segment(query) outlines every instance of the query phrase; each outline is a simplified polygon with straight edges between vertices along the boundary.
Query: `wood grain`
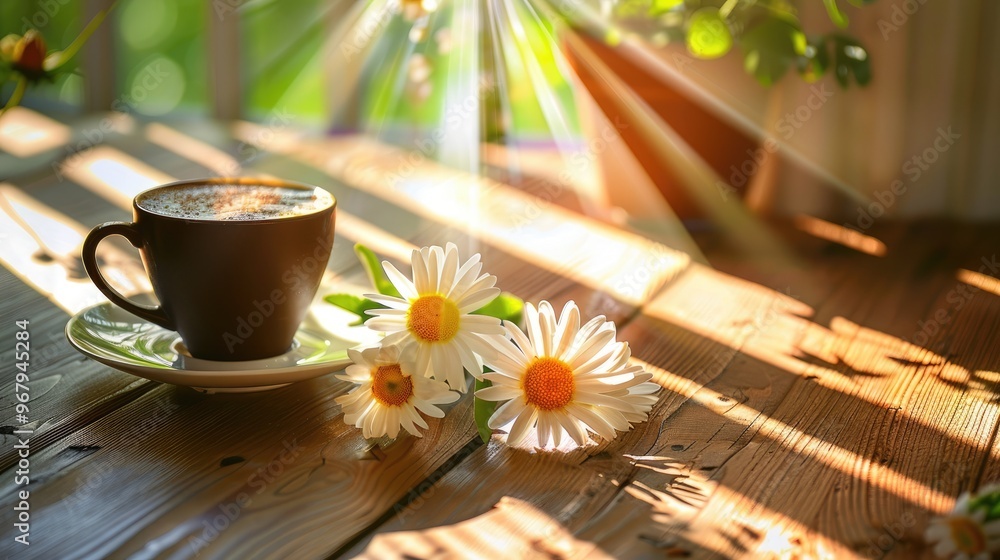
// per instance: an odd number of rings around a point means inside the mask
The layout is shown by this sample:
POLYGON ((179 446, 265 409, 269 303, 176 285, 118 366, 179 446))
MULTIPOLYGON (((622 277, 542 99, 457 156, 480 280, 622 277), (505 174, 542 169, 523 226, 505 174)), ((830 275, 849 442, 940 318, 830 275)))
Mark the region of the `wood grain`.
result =
MULTIPOLYGON (((575 197, 536 196, 491 183, 478 183, 422 162, 412 170, 437 196, 387 189, 384 176, 401 165, 402 151, 345 139, 265 146, 257 136, 212 125, 170 124, 238 161, 248 145, 258 150, 243 169, 319 185, 336 194, 340 210, 350 216, 334 247, 328 280, 358 286, 366 283, 350 246, 376 237, 380 252, 403 269, 411 247, 453 241, 467 254, 478 250, 503 288, 529 300, 578 301, 586 315, 607 314, 664 390, 648 421, 618 439, 563 453, 505 447, 500 433, 487 445, 478 444, 468 394, 421 438, 371 442, 343 423, 335 398, 351 388, 329 375, 263 394, 206 396, 181 388, 145 382, 79 358, 61 338, 67 314, 5 270, 0 271, 2 317, 31 316, 34 338, 51 342, 35 368, 37 429, 32 449, 33 544, 27 558, 305 558, 365 554, 371 557, 746 557, 929 557, 920 536, 929 516, 947 509, 960 492, 1000 478, 999 399, 1000 289, 970 289, 955 270, 979 271, 985 288, 997 271, 980 268, 995 261, 1000 228, 939 223, 881 224, 870 232, 889 248, 885 258, 862 254, 802 233, 793 223, 769 225, 802 262, 747 260, 728 242, 702 235, 698 241, 717 270, 690 264, 669 250, 588 220, 575 197), (481 225, 437 207, 467 187, 525 213, 520 222, 556 252, 523 246, 526 235, 495 215, 481 225), (612 275, 591 274, 603 256, 612 275)), ((47 164, 36 172, 21 170, 11 182, 34 199, 85 225, 129 215, 117 197, 58 178, 47 164)), ((213 175, 212 162, 196 162, 145 139, 146 123, 135 122, 132 129, 106 137, 103 144, 173 178, 213 175)), ((11 554, 12 451, 8 434, 0 454, 0 557, 11 554)), ((1 426, 11 425, 12 401, 0 395, 1 426)))
POLYGON ((684 554, 699 557, 811 557, 890 556, 906 558, 925 552, 920 535, 929 515, 945 509, 983 466, 995 473, 991 456, 998 419, 996 406, 986 401, 961 405, 967 392, 942 382, 941 372, 958 367, 965 371, 996 370, 1000 355, 986 341, 996 336, 997 319, 995 295, 981 292, 927 346, 947 342, 946 360, 934 361, 929 351, 898 339, 912 337, 918 323, 946 305, 955 285, 953 270, 989 253, 995 234, 968 229, 944 236, 941 231, 909 232, 912 242, 884 261, 856 255, 817 262, 805 278, 815 312, 808 320, 778 292, 734 282, 722 293, 706 278, 684 283, 691 270, 666 288, 622 334, 668 389, 648 424, 612 443, 550 460, 511 462, 526 452, 491 445, 474 453, 468 466, 451 472, 423 505, 424 516, 392 520, 377 531, 412 530, 460 522, 483 513, 506 495, 526 500, 605 552, 620 557, 684 554), (709 302, 697 302, 696 284, 712 295, 709 302), (558 481, 556 498, 544 491, 544 481, 558 481), (778 318, 767 321, 769 304, 778 311, 778 318), (836 274, 838 268, 851 264, 851 274, 836 274), (743 333, 732 325, 750 323, 743 333))

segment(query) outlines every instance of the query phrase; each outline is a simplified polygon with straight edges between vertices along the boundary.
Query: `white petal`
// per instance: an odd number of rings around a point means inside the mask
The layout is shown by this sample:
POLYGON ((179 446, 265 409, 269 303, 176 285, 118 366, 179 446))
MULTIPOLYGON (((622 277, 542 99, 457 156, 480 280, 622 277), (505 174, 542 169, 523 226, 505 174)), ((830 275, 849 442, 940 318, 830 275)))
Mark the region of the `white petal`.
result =
POLYGON ((498 385, 506 387, 511 387, 519 390, 521 386, 520 378, 513 377, 503 373, 491 372, 489 373, 484 373, 483 377, 494 385, 498 385))
POLYGON ((478 315, 463 315, 461 318, 460 329, 467 332, 484 335, 501 336, 506 336, 506 331, 503 327, 500 320, 494 317, 478 315))
POLYGON ((476 333, 460 332, 455 337, 460 339, 476 354, 483 360, 491 358, 498 353, 496 344, 493 344, 493 341, 502 337, 494 335, 481 335, 476 333))
POLYGON ((461 308, 470 298, 478 297, 479 293, 486 290, 490 290, 494 288, 497 280, 494 275, 484 274, 477 279, 460 294, 456 293, 453 297, 461 308))
POLYGON ((554 337, 552 352, 552 356, 559 357, 563 356, 572 343, 580 326, 580 312, 574 301, 570 301, 564 307, 554 337))
POLYGON ((495 373, 493 374, 486 374, 488 379, 490 375, 501 375, 515 380, 519 380, 525 371, 526 367, 516 363, 508 357, 501 354, 498 354, 490 359, 485 361, 495 373))
POLYGON ((513 399, 498 407, 488 421, 488 426, 492 429, 500 428, 506 425, 516 417, 525 412, 526 406, 523 399, 513 399))
POLYGON ((431 350, 430 345, 417 343, 415 350, 415 371, 418 376, 429 377, 433 375, 433 372, 431 368, 431 350))
POLYGON ((427 423, 415 407, 408 403, 405 408, 405 412, 409 419, 417 426, 426 430, 429 426, 427 423))
POLYGON ((449 242, 446 247, 444 258, 441 269, 439 284, 439 291, 444 294, 449 293, 453 287, 459 267, 459 257, 457 248, 454 244, 449 242))
POLYGON ((443 255, 440 247, 434 246, 429 249, 426 265, 428 277, 428 283, 427 287, 428 293, 439 293, 439 284, 443 255))
POLYGON ((402 427, 404 429, 409 433, 417 437, 422 437, 422 435, 413 422, 411 417, 409 415, 409 407, 407 407, 402 409, 399 420, 402 427))
POLYGON ((575 368, 586 363, 590 359, 605 349, 608 344, 614 340, 615 336, 615 332, 610 330, 601 330, 586 342, 582 344, 580 348, 568 362, 571 368, 575 368))
POLYGON ((464 314, 473 312, 481 308, 491 302, 499 296, 501 292, 499 288, 492 287, 468 293, 457 302, 460 312, 464 314))
POLYGON ((399 413, 399 407, 395 406, 387 407, 386 414, 385 425, 386 433, 389 437, 394 439, 398 436, 400 428, 399 413))
POLYGON ((418 250, 414 249, 411 253, 411 264, 414 286, 419 296, 430 293, 429 288, 429 276, 424 254, 422 250, 418 250))
POLYGON ((463 297, 467 292, 469 287, 473 285, 479 276, 482 266, 479 261, 481 256, 477 253, 459 268, 453 285, 446 296, 454 300, 463 297))
POLYGON ((562 411, 555 411, 554 416, 562 427, 573 440, 579 445, 586 445, 588 438, 585 428, 577 421, 566 412, 562 411))
POLYGON ((512 427, 507 439, 507 444, 511 446, 518 446, 528 436, 530 429, 534 426, 537 415, 537 410, 533 407, 527 407, 525 413, 518 415, 512 427))
POLYGON ((440 418, 444 417, 444 412, 436 406, 418 397, 411 397, 411 403, 422 412, 428 416, 436 418, 440 418))
POLYGON ((615 428, 604 417, 596 413, 591 408, 573 403, 567 406, 567 412, 574 417, 584 422, 591 430, 599 435, 606 440, 612 440, 615 436, 615 428))
POLYGON ((529 362, 536 358, 536 352, 529 339, 519 327, 515 324, 505 321, 504 324, 508 334, 513 341, 524 355, 529 362))
POLYGON ((538 414, 536 429, 538 442, 541 447, 547 447, 551 436, 550 422, 548 413, 541 411, 538 414))
MULTIPOLYGON (((488 346, 492 347, 495 350, 489 355, 501 354, 523 367, 527 366, 529 361, 523 352, 506 336, 498 337, 491 336, 482 338, 488 346)), ((507 328, 505 325, 505 332, 507 328)))
POLYGON ((383 261, 382 265, 386 275, 390 281, 400 293, 403 299, 408 300, 415 299, 418 295, 413 282, 396 269, 397 268, 388 261, 383 261))
POLYGON ((540 333, 540 339, 536 341, 536 345, 540 345, 542 355, 549 356, 553 356, 552 351, 552 345, 555 328, 554 320, 554 312, 549 301, 544 300, 539 304, 538 325, 540 333))
POLYGON ((392 296, 370 293, 365 293, 364 297, 373 301, 387 306, 394 309, 402 309, 404 310, 409 308, 409 301, 392 296))
POLYGON ((475 396, 480 399, 490 401, 504 401, 522 396, 522 392, 514 388, 501 386, 492 386, 476 391, 475 396))
POLYGON ((538 356, 546 356, 542 342, 541 344, 542 335, 539 323, 539 315, 535 306, 528 302, 524 308, 524 331, 528 338, 531 346, 538 356))
POLYGON ((400 322, 399 318, 393 317, 374 317, 364 322, 365 326, 374 331, 391 333, 392 332, 398 332, 406 329, 405 320, 400 322))
POLYGON ((389 309, 381 308, 383 309, 371 309, 364 312, 368 315, 374 317, 400 317, 404 318, 400 323, 405 325, 405 317, 408 313, 408 310, 387 308, 389 309))
POLYGON ((483 361, 476 355, 465 341, 463 337, 455 337, 451 342, 457 351, 463 367, 471 374, 478 379, 481 379, 483 374, 483 361))

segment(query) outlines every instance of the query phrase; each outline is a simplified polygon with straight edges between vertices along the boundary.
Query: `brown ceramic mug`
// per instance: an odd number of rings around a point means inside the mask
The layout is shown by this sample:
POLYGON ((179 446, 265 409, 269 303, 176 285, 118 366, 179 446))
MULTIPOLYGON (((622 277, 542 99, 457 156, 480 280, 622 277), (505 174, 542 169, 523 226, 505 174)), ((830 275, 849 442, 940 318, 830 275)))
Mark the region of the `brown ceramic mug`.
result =
POLYGON ((243 178, 215 178, 171 183, 142 192, 133 199, 133 222, 108 222, 91 230, 83 245, 82 256, 86 271, 102 293, 117 305, 142 318, 178 333, 192 356, 208 360, 241 361, 277 356, 288 350, 316 292, 326 268, 334 238, 336 199, 322 189, 285 181, 243 178), (128 300, 109 285, 99 271, 95 252, 102 238, 120 234, 138 249, 160 305, 152 308, 128 300))

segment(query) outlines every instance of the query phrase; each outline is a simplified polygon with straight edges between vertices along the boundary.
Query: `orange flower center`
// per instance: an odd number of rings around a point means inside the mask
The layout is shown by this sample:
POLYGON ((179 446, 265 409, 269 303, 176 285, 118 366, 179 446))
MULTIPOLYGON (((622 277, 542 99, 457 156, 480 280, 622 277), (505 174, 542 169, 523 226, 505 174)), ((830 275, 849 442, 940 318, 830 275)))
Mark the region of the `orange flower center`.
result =
POLYGON ((986 550, 986 546, 985 537, 979 524, 969 518, 963 517, 957 517, 948 521, 951 529, 952 540, 960 552, 968 554, 977 554, 986 550))
POLYGON ((412 302, 407 314, 407 327, 411 333, 419 339, 428 342, 446 342, 452 339, 459 331, 460 319, 460 313, 456 304, 451 300, 440 295, 435 294, 422 296, 412 302))
POLYGON ((522 386, 527 402, 543 410, 550 410, 561 409, 571 402, 575 388, 575 383, 572 369, 561 360, 550 357, 541 357, 535 359, 527 368, 522 378, 522 386))
POLYGON ((399 364, 380 366, 373 371, 372 392, 376 401, 385 406, 399 406, 407 402, 413 394, 413 382, 411 378, 403 374, 399 364))

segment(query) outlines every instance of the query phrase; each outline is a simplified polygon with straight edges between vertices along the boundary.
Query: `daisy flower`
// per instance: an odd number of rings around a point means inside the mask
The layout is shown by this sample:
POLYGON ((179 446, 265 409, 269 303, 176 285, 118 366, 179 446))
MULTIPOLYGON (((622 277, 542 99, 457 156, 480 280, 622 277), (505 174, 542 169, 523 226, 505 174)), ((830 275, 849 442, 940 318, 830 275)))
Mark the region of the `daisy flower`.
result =
POLYGON ((572 300, 565 306, 558 320, 551 305, 543 300, 537 309, 528 303, 525 309, 526 334, 515 325, 505 322, 504 326, 511 339, 499 339, 497 345, 499 352, 485 362, 495 371, 484 375, 494 385, 476 392, 476 397, 490 401, 505 401, 489 420, 489 427, 495 429, 511 424, 507 441, 512 447, 520 444, 532 431, 536 431, 539 444, 544 448, 551 440, 558 447, 565 433, 581 446, 588 441, 587 429, 607 440, 645 420, 656 399, 653 395, 660 387, 647 381, 653 377, 640 366, 628 366, 630 351, 627 343, 617 342, 615 326, 600 315, 581 327, 579 309, 572 300))
POLYGON ((403 352, 413 352, 416 374, 446 381, 455 390, 465 392, 466 386, 463 367, 479 379, 483 370, 483 357, 496 353, 488 339, 501 337, 505 332, 498 318, 470 314, 495 299, 500 293, 494 275, 480 274, 482 266, 478 252, 460 266, 457 247, 450 242, 445 249, 435 246, 413 251, 411 258, 413 280, 408 279, 387 261, 382 262, 386 274, 403 298, 367 293, 368 298, 389 308, 367 311, 373 317, 365 323, 371 329, 387 333, 382 345, 400 345, 403 352))
POLYGON ((435 405, 450 403, 458 399, 460 395, 449 390, 445 383, 413 375, 412 363, 399 359, 398 349, 393 347, 372 347, 360 351, 350 348, 347 353, 354 363, 347 367, 344 374, 337 374, 336 378, 360 384, 346 395, 337 398, 336 402, 342 406, 345 423, 361 428, 366 439, 385 435, 395 439, 401 427, 414 436, 423 436, 418 428, 429 428, 419 412, 435 418, 443 418, 444 412, 435 405))
MULTIPOLYGON (((967 492, 959 497, 952 512, 947 516, 935 518, 931 523, 925 533, 925 538, 928 543, 936 543, 934 550, 936 556, 958 560, 990 560, 996 552, 1000 552, 1000 519, 986 520, 988 504, 976 504, 973 497, 967 492)), ((1000 487, 989 487, 981 489, 980 494, 1000 493, 1000 487)))

